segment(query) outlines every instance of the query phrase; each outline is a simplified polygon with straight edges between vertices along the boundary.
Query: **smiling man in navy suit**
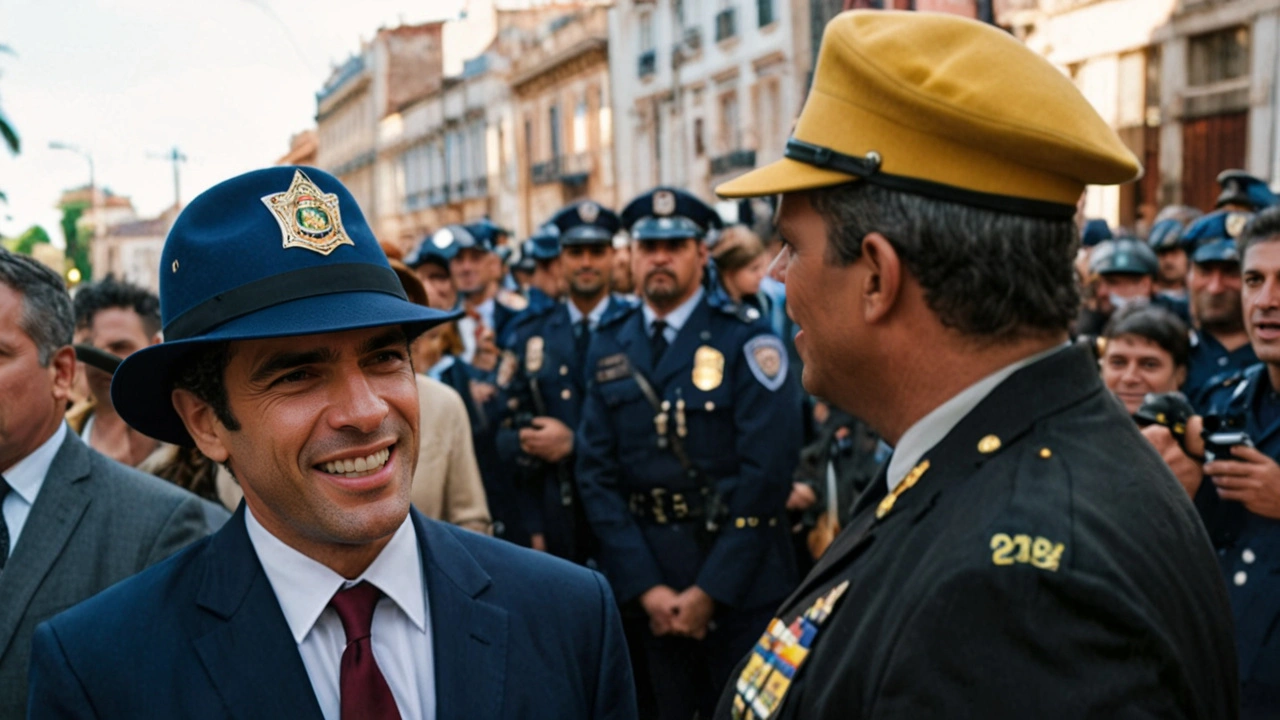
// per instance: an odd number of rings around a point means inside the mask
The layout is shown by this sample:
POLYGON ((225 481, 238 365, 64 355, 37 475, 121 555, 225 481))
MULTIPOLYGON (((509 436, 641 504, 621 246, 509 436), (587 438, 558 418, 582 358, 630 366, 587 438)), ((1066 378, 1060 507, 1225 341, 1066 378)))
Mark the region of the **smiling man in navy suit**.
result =
POLYGON ((161 255, 161 297, 166 341, 128 357, 115 376, 111 394, 120 413, 134 428, 165 441, 195 446, 235 474, 246 500, 221 532, 169 560, 40 625, 33 647, 29 717, 340 718, 635 718, 634 690, 614 599, 600 575, 544 555, 426 519, 410 508, 410 488, 418 445, 418 396, 407 344, 421 332, 455 316, 409 303, 348 190, 319 169, 279 167, 235 177, 201 194, 179 217, 161 255))

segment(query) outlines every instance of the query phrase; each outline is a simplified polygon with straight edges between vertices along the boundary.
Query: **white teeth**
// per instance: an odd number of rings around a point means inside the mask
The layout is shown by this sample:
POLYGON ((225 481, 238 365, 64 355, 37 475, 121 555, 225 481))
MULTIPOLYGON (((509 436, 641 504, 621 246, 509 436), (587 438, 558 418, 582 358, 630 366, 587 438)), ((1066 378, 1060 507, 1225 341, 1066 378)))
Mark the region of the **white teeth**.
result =
POLYGON ((321 466, 325 472, 336 475, 341 475, 348 478, 358 478, 372 473, 382 468, 388 460, 390 455, 390 449, 384 449, 362 458, 338 460, 325 463, 321 466))

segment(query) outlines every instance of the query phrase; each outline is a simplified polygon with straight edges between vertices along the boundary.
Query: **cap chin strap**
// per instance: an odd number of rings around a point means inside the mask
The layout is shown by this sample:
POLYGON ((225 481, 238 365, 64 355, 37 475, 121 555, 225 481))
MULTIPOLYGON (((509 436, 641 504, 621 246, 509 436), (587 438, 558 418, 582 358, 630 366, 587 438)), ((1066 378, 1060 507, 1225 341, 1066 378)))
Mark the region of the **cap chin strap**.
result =
POLYGON ((165 341, 181 340, 199 336, 226 322, 242 316, 291 301, 322 295, 347 292, 379 292, 395 296, 409 302, 396 273, 389 268, 371 263, 341 263, 299 269, 267 277, 236 287, 212 297, 186 311, 168 323, 164 328, 165 341))
POLYGON ((846 174, 885 188, 959 204, 1007 213, 1055 219, 1070 219, 1075 216, 1076 206, 1039 200, 980 192, 915 178, 889 174, 881 171, 882 158, 878 152, 872 151, 861 157, 844 154, 826 147, 793 138, 788 139, 784 153, 785 157, 805 164, 846 174))

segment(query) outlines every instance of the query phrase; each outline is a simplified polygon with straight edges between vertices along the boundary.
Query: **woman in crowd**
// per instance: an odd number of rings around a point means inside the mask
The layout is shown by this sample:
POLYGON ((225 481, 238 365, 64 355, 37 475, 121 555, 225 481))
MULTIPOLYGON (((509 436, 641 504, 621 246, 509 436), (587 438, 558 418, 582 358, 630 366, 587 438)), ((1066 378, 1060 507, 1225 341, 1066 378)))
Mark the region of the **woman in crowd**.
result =
POLYGON ((760 293, 760 286, 768 268, 769 259, 766 255, 764 245, 758 236, 745 226, 735 225, 724 230, 711 252, 723 289, 735 302, 751 304, 767 315, 769 299, 760 293))
POLYGON ((1123 308, 1112 317, 1102 334, 1101 372, 1104 383, 1132 414, 1141 406, 1147 394, 1176 392, 1185 378, 1190 350, 1188 329, 1180 319, 1162 307, 1144 304, 1123 308))

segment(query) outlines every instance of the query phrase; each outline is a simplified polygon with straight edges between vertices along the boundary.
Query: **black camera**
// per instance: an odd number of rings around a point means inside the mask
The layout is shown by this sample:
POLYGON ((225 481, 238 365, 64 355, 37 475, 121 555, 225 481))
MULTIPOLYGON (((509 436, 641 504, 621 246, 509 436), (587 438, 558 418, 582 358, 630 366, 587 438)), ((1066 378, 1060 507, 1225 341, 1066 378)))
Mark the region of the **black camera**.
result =
POLYGON ((1205 445, 1204 454, 1206 462, 1238 459, 1232 454, 1232 449, 1239 446, 1254 447, 1252 440, 1244 429, 1243 418, 1231 416, 1215 415, 1205 415, 1202 436, 1205 445))

